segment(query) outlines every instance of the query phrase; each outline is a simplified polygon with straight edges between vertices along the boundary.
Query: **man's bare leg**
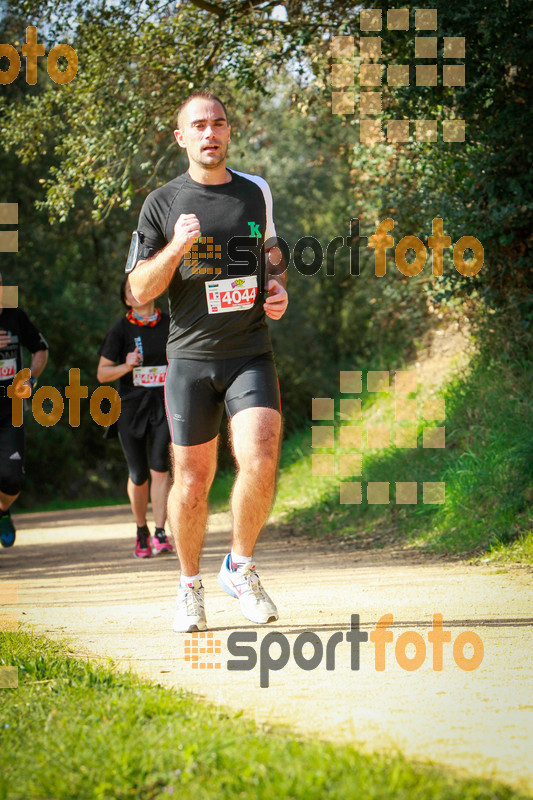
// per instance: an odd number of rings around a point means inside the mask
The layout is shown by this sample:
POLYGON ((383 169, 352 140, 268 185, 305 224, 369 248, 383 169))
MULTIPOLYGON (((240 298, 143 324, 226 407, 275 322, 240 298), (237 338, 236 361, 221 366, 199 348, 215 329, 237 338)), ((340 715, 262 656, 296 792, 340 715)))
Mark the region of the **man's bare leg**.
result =
POLYGON ((170 482, 168 471, 162 472, 150 470, 151 478, 150 494, 153 514, 156 527, 160 528, 164 528, 167 515, 167 505, 170 482))
POLYGON ((217 437, 202 445, 184 446, 172 444, 173 481, 168 500, 168 521, 174 539, 182 573, 188 576, 195 576, 199 571, 199 561, 207 524, 208 506, 207 502, 209 491, 216 469, 217 437))
POLYGON ((19 496, 20 492, 14 495, 9 495, 1 491, 0 492, 0 512, 4 513, 9 509, 12 504, 19 496))
POLYGON ((231 503, 233 515, 233 551, 243 556, 251 556, 255 544, 271 508, 274 496, 279 459, 281 435, 281 416, 278 411, 268 408, 250 408, 238 412, 231 420, 232 443, 238 471, 232 494, 231 503))
POLYGON ((231 420, 232 443, 238 471, 232 494, 233 528, 232 557, 227 556, 224 560, 218 575, 218 582, 221 588, 239 601, 242 614, 249 620, 257 624, 264 624, 278 619, 278 610, 264 589, 251 559, 254 546, 269 513, 274 496, 281 437, 281 415, 276 410, 267 408, 253 408, 240 411, 231 420))
POLYGON ((138 527, 143 527, 146 523, 146 514, 148 502, 148 495, 149 491, 147 479, 143 484, 137 485, 128 476, 127 487, 127 491, 133 513, 138 527))

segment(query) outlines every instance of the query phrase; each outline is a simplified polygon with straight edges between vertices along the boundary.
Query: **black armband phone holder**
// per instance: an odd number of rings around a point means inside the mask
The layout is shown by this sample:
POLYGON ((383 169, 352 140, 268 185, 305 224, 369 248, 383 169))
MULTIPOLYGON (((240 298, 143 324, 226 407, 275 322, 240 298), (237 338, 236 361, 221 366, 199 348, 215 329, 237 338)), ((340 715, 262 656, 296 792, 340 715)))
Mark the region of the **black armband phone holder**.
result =
POLYGON ((139 249, 144 240, 144 235, 139 231, 135 230, 132 234, 131 242, 126 264, 125 271, 126 274, 130 273, 136 265, 139 258, 139 249))

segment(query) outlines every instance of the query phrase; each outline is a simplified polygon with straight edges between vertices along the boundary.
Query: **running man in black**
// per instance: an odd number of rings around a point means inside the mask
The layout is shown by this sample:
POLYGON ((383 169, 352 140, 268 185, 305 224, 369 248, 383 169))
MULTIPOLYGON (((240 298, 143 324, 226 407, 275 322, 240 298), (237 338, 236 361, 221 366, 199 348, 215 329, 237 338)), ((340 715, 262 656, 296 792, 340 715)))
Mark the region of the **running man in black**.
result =
POLYGON ((30 368, 30 379, 25 383, 33 388, 48 359, 48 345, 36 327, 21 308, 3 308, 2 303, 2 277, 0 274, 0 542, 4 548, 14 545, 16 530, 10 514, 10 507, 20 494, 23 482, 25 453, 25 434, 24 425, 16 426, 12 425, 12 401, 7 395, 7 387, 12 383, 15 376, 23 367, 22 354, 22 347, 26 347, 32 354, 30 368))
POLYGON ((153 555, 171 552, 172 548, 165 532, 167 498, 170 484, 168 469, 170 436, 164 405, 164 382, 167 368, 166 359, 166 345, 169 328, 169 316, 154 306, 153 300, 141 305, 133 298, 127 275, 121 285, 121 298, 128 311, 108 332, 99 350, 100 356, 97 377, 100 382, 119 380, 119 393, 121 400, 121 412, 116 427, 129 470, 127 490, 137 527, 134 557, 147 558, 153 555), (146 517, 149 494, 149 478, 151 478, 150 493, 155 524, 155 532, 152 540, 146 517))
POLYGON ((140 249, 136 266, 130 274, 131 290, 139 302, 147 302, 168 288, 171 318, 167 351, 169 365, 165 387, 167 414, 171 431, 174 474, 167 510, 182 570, 173 629, 182 632, 206 629, 203 591, 199 563, 208 514, 207 498, 216 469, 217 440, 224 402, 230 419, 231 439, 238 470, 231 501, 234 521, 232 551, 225 557, 217 581, 227 593, 239 599, 243 615, 255 623, 265 623, 278 618, 277 609, 261 585, 252 560, 253 549, 273 501, 281 438, 281 415, 278 384, 265 316, 278 320, 284 314, 288 302, 281 254, 276 244, 269 185, 260 177, 242 174, 225 168, 230 132, 224 104, 210 92, 195 92, 180 106, 175 138, 189 156, 189 171, 148 195, 139 218, 140 249), (248 260, 237 254, 235 237, 246 237, 248 254, 257 269, 242 270, 235 262, 248 260), (266 300, 260 290, 266 252, 266 300))

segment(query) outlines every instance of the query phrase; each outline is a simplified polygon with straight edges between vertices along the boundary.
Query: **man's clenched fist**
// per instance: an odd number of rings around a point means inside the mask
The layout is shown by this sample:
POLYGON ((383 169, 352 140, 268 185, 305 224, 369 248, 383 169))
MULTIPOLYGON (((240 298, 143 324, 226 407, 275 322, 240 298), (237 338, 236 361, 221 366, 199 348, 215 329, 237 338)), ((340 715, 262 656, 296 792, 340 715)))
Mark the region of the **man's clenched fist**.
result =
POLYGON ((189 252, 195 240, 200 237, 201 233, 200 228, 200 223, 195 214, 181 214, 178 219, 174 227, 174 233, 173 240, 184 254, 189 252))

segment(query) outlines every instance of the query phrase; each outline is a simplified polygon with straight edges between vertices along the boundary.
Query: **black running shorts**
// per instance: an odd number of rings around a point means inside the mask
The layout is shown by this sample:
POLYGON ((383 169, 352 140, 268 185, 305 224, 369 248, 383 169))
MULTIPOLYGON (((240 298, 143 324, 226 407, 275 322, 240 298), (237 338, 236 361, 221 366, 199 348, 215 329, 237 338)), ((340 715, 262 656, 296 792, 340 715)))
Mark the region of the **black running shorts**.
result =
POLYGON ((229 419, 243 409, 254 407, 266 407, 281 411, 278 379, 272 352, 257 356, 205 361, 189 359, 170 358, 165 384, 165 402, 172 442, 179 445, 190 446, 207 442, 218 436, 224 405, 229 419))

